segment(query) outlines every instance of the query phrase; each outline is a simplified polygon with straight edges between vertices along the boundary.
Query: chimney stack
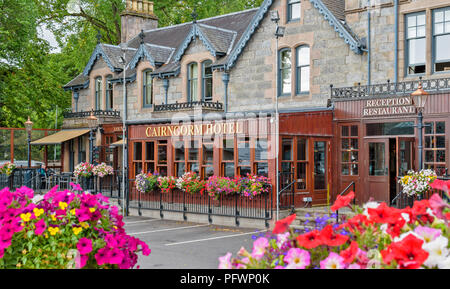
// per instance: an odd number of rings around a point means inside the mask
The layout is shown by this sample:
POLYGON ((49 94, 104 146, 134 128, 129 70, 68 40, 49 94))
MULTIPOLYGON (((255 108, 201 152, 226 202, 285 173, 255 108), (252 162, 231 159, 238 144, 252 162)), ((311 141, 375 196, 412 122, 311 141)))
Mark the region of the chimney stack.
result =
POLYGON ((121 22, 122 26, 121 31, 121 43, 127 42, 134 37, 139 34, 141 30, 149 30, 153 29, 158 28, 158 17, 154 14, 153 7, 154 3, 146 0, 126 0, 126 9, 121 15, 121 22))

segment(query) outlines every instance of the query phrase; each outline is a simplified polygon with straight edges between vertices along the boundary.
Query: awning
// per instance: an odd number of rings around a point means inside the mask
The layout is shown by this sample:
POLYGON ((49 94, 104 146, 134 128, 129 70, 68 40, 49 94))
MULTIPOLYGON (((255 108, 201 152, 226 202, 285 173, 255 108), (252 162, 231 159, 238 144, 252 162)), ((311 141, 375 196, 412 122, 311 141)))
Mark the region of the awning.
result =
POLYGON ((114 143, 110 144, 110 147, 114 147, 123 146, 124 142, 123 140, 120 140, 114 143))
POLYGON ((66 141, 70 140, 83 135, 90 132, 90 130, 88 129, 83 129, 79 130, 66 130, 60 131, 52 135, 42 138, 42 139, 31 142, 31 145, 50 145, 61 144, 66 141))

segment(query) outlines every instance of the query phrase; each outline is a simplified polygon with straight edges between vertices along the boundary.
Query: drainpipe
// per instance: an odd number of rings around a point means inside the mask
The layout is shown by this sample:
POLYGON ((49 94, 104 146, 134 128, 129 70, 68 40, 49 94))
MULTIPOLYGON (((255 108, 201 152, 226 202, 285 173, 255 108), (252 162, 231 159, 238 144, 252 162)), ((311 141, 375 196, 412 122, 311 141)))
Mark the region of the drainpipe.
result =
POLYGON ((371 18, 370 5, 370 1, 369 1, 367 9, 367 21, 368 39, 367 37, 368 44, 368 48, 367 46, 368 52, 368 64, 367 68, 368 80, 368 86, 372 85, 371 84, 371 18))
POLYGON ((228 111, 228 86, 230 78, 228 72, 224 72, 222 78, 224 85, 224 112, 227 113, 228 111))
POLYGON ((395 61, 394 67, 395 69, 395 76, 394 74, 395 84, 399 83, 398 82, 398 48, 399 24, 399 2, 398 0, 394 0, 395 10, 395 61))

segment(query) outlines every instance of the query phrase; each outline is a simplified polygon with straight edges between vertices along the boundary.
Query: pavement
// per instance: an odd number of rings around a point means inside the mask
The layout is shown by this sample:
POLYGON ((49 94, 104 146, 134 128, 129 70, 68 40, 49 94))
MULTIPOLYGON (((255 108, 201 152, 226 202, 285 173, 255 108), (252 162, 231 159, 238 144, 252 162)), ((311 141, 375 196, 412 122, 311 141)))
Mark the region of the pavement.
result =
POLYGON ((138 266, 142 269, 217 269, 219 263, 218 258, 225 255, 230 251, 234 257, 242 246, 251 252, 254 240, 260 234, 267 232, 267 230, 242 228, 184 222, 132 216, 124 218, 126 232, 130 235, 138 238, 147 243, 152 251, 149 256, 139 256, 138 266))

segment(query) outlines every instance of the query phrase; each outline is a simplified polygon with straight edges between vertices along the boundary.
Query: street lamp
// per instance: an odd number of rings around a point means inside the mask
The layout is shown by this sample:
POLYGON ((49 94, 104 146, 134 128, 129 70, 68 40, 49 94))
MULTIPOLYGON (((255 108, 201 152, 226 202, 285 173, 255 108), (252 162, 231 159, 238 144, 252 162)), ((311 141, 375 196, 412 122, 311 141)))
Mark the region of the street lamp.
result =
MULTIPOLYGON (((123 138, 122 155, 122 213, 125 217, 125 203, 126 177, 126 172, 125 168, 127 164, 127 143, 126 130, 127 108, 127 100, 126 77, 126 71, 128 67, 126 60, 127 44, 125 43, 121 43, 120 46, 123 55, 120 60, 120 62, 123 66, 123 110, 122 114, 123 124, 123 135, 122 140, 123 138)), ((143 43, 144 35, 143 31, 141 29, 140 39, 141 37, 141 43, 143 43)))
POLYGON ((278 54, 279 38, 284 37, 285 27, 279 26, 280 17, 277 9, 270 12, 271 21, 275 23, 276 25, 275 35, 276 39, 275 64, 276 62, 275 68, 276 67, 275 73, 276 77, 275 86, 275 92, 276 106, 275 110, 276 118, 276 124, 275 126, 276 130, 275 134, 276 142, 276 190, 276 220, 279 221, 279 208, 280 210, 279 201, 279 143, 279 119, 278 96, 278 54))
POLYGON ((95 118, 93 111, 92 110, 89 117, 87 117, 87 119, 88 125, 90 129, 89 144, 90 159, 90 163, 93 164, 93 148, 94 134, 94 130, 96 130, 98 124, 98 120, 96 116, 95 118))
POLYGON ((410 95, 413 97, 414 104, 418 111, 418 125, 416 126, 418 129, 419 145, 418 143, 419 157, 419 171, 423 169, 423 130, 426 126, 423 123, 423 113, 425 106, 429 93, 423 90, 422 82, 420 82, 417 90, 410 95))
POLYGON ((28 150, 28 166, 30 169, 31 165, 31 137, 33 122, 31 121, 29 116, 28 115, 28 120, 24 123, 26 130, 27 134, 28 150))

